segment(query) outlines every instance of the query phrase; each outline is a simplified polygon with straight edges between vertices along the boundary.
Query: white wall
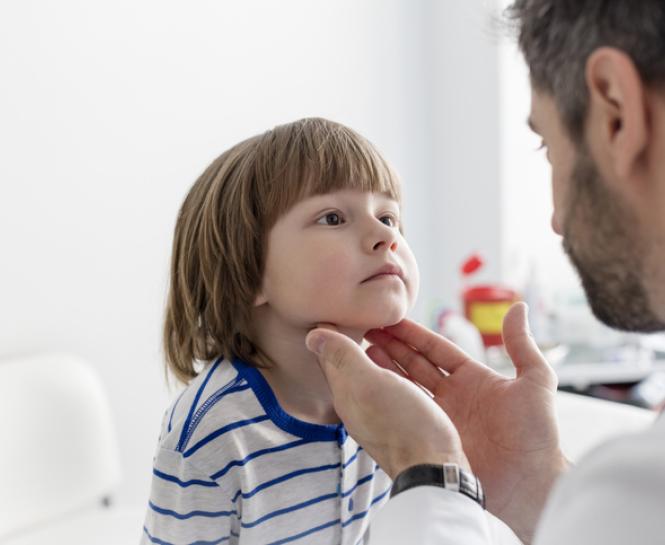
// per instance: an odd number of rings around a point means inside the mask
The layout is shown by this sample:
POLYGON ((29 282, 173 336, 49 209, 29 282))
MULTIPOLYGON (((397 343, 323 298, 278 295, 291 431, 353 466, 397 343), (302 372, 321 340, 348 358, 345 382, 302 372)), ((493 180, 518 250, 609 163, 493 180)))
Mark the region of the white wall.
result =
MULTIPOLYGON (((550 282, 554 282, 560 287, 571 287, 578 284, 575 274, 561 247, 560 238, 551 228, 552 203, 551 195, 550 168, 543 150, 538 150, 542 140, 528 128, 527 121, 530 110, 530 90, 527 67, 514 41, 505 36, 500 42, 499 56, 500 85, 499 89, 500 105, 499 112, 500 118, 501 194, 503 241, 502 271, 505 279, 519 283, 527 271, 514 268, 526 269, 532 260, 546 273, 550 282)), ((502 8, 510 4, 510 0, 501 0, 502 8)))
POLYGON ((163 382, 160 334, 173 223, 178 206, 194 179, 215 156, 234 142, 279 123, 310 115, 326 116, 348 124, 373 140, 404 176, 406 233, 419 261, 423 278, 420 300, 412 316, 426 322, 436 301, 456 306, 460 284, 456 267, 472 249, 485 253, 491 274, 500 274, 501 232, 499 185, 496 51, 486 21, 494 3, 481 0, 458 2, 395 0, 285 1, 253 0, 184 2, 171 0, 119 0, 112 2, 26 0, 0 4, 0 240, 0 357, 54 350, 72 352, 89 359, 102 376, 109 393, 120 439, 125 478, 118 499, 124 503, 145 504, 160 419, 170 396, 163 382))
MULTIPOLYGON (((171 238, 176 211, 189 186, 208 163, 225 148, 239 140, 279 123, 310 115, 321 115, 345 122, 375 141, 403 174, 406 187, 406 223, 422 267, 429 271, 426 238, 418 239, 426 223, 418 208, 426 197, 424 187, 430 177, 423 144, 430 139, 420 128, 426 106, 420 74, 421 12, 400 1, 329 2, 291 1, 181 2, 157 0, 103 2, 34 0, 0 5, 0 149, 0 246, 3 250, 0 283, 0 357, 51 350, 69 351, 88 358, 101 374, 109 392, 120 439, 125 476, 120 501, 145 503, 159 421, 169 396, 164 386, 159 343, 171 238)), ((427 280, 421 301, 427 299, 427 280)))
POLYGON ((463 261, 473 252, 479 252, 485 260, 485 268, 473 277, 473 281, 501 279, 502 211, 500 207, 500 161, 497 143, 499 132, 499 79, 496 23, 497 3, 493 0, 446 2, 434 0, 432 4, 432 14, 428 31, 430 63, 428 77, 431 82, 432 110, 430 122, 433 138, 430 149, 434 167, 429 196, 434 206, 428 229, 432 242, 434 282, 432 292, 434 300, 455 308, 459 308, 462 285, 459 269, 463 261))

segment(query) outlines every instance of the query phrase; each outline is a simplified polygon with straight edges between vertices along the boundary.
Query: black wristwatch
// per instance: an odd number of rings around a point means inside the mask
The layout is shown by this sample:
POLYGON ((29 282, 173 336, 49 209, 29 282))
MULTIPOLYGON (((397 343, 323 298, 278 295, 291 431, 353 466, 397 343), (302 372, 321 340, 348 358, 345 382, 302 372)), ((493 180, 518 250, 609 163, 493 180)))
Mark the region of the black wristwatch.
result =
POLYGON ((410 467, 398 474, 394 481, 391 491, 391 497, 411 488, 424 485, 435 486, 462 493, 485 508, 485 496, 480 482, 474 474, 460 468, 457 464, 434 465, 430 464, 423 464, 410 467))

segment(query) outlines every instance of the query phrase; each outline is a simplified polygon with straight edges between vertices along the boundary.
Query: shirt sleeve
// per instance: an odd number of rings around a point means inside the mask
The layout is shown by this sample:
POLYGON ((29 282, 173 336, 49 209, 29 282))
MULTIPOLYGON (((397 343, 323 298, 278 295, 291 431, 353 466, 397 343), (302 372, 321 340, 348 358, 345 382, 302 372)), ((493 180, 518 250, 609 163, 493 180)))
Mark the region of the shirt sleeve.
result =
POLYGON ((154 543, 161 544, 202 543, 235 543, 239 534, 237 530, 238 512, 228 489, 195 467, 181 453, 161 448, 155 457, 149 503, 141 541, 142 545, 154 543))
POLYGON ((630 543, 645 545, 665 544, 665 439, 665 435, 647 432, 614 440, 597 448, 559 482, 550 498, 536 533, 535 545, 624 545, 630 543))
POLYGON ((391 499, 377 515, 371 526, 369 545, 400 545, 406 543, 417 543, 421 545, 521 545, 521 542, 504 523, 483 509, 472 500, 459 493, 432 486, 418 486, 403 492, 391 499))

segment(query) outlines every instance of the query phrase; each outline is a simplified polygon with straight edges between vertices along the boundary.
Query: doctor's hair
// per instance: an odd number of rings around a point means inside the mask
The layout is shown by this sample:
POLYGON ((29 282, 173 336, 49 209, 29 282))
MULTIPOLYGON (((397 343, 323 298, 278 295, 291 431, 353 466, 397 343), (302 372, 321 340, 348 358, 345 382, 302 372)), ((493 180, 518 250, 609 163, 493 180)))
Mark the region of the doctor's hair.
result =
POLYGON ((271 361, 252 340, 252 310, 261 286, 267 248, 267 235, 279 218, 298 202, 307 197, 344 189, 383 193, 401 203, 400 185, 396 174, 371 143, 348 127, 322 118, 307 118, 276 127, 233 146, 212 162, 191 187, 178 213, 175 228, 163 336, 167 376, 170 371, 179 382, 187 383, 198 374, 201 365, 223 356, 229 359, 238 358, 255 367, 271 361))
POLYGON ((665 81, 665 2, 660 0, 517 0, 506 11, 507 18, 516 28, 519 45, 530 71, 531 82, 534 88, 552 96, 568 132, 575 143, 582 143, 589 98, 585 75, 586 62, 591 54, 597 49, 604 46, 620 49, 631 58, 640 76, 646 85, 658 86, 665 81))

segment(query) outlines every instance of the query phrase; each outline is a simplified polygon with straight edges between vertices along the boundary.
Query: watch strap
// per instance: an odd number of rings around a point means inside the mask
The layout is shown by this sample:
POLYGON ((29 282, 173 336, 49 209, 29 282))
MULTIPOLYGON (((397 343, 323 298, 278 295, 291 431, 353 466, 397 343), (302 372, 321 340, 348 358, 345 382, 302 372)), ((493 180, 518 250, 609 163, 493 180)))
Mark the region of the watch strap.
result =
POLYGON ((456 464, 421 464, 410 467, 403 471, 395 478, 391 491, 391 497, 411 488, 419 486, 436 486, 460 493, 477 502, 481 507, 485 508, 485 496, 480 482, 477 477, 470 472, 462 469, 456 464))

